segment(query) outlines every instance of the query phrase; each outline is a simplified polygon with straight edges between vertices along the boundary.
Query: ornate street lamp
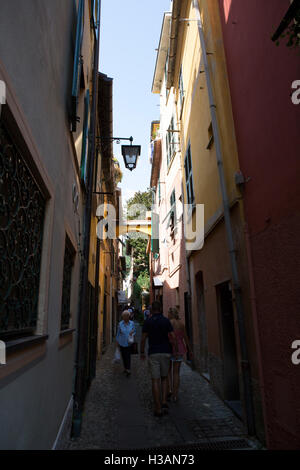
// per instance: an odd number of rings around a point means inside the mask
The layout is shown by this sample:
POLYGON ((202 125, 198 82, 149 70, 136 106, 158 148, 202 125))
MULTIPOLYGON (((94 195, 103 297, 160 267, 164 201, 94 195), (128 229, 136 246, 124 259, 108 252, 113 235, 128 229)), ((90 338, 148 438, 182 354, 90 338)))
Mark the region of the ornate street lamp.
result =
POLYGON ((137 162, 141 152, 141 146, 139 145, 132 145, 133 139, 132 135, 130 138, 112 137, 97 137, 97 139, 101 141, 105 141, 106 140, 111 142, 116 141, 117 145, 118 143, 119 145, 121 140, 126 140, 130 141, 130 145, 122 145, 122 150, 121 148, 123 159, 124 159, 125 167, 131 171, 136 168, 137 162))
POLYGON ((125 166, 125 167, 131 171, 136 168, 137 162, 141 152, 141 146, 139 145, 132 145, 133 137, 130 138, 131 145, 122 145, 122 155, 124 160, 125 166))

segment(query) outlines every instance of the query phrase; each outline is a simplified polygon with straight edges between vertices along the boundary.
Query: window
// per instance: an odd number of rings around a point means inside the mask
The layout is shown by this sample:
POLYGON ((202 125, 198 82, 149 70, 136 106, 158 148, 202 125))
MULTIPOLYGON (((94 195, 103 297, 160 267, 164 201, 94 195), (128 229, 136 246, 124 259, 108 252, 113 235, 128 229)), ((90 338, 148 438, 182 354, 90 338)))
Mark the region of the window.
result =
POLYGON ((72 273, 74 262, 74 250, 68 238, 66 236, 65 247, 64 261, 63 278, 62 301, 61 314, 61 330, 69 329, 70 325, 70 321, 71 313, 70 309, 71 295, 72 273))
POLYGON ((176 302, 175 304, 178 309, 180 306, 180 292, 178 287, 177 287, 175 292, 176 298, 175 302, 176 302))
POLYGON ((167 163, 168 167, 169 167, 173 159, 173 158, 175 151, 175 146, 176 142, 175 140, 175 136, 174 117, 172 117, 169 128, 168 129, 166 137, 166 145, 167 159, 167 163))
POLYGON ((214 137, 212 123, 210 123, 210 125, 208 129, 208 135, 209 141, 207 146, 207 150, 210 150, 212 148, 214 141, 214 137))
POLYGON ((174 230, 176 223, 176 195, 175 190, 174 188, 170 197, 170 222, 171 230, 174 230))
POLYGON ((176 205, 176 195, 175 190, 174 188, 170 197, 170 215, 169 224, 171 232, 171 238, 175 243, 176 226, 177 222, 176 205))
POLYGON ((194 202, 194 192, 193 183, 192 164, 191 147, 189 143, 185 158, 185 174, 186 182, 187 200, 188 204, 193 204, 194 202))
POLYGON ((85 98, 84 111, 83 135, 82 140, 82 145, 81 166, 81 178, 86 184, 87 176, 87 164, 88 156, 89 128, 89 103, 90 99, 89 94, 89 90, 87 90, 85 98))
POLYGON ((183 82, 182 69, 182 65, 180 68, 179 81, 178 85, 179 95, 179 112, 180 118, 181 118, 183 106, 184 98, 184 89, 183 82))
POLYGON ((29 333, 34 334, 37 325, 40 276, 44 220, 46 200, 23 157, 22 153, 15 143, 15 138, 11 136, 2 123, 0 129, 0 338, 6 338, 19 337, 29 333))

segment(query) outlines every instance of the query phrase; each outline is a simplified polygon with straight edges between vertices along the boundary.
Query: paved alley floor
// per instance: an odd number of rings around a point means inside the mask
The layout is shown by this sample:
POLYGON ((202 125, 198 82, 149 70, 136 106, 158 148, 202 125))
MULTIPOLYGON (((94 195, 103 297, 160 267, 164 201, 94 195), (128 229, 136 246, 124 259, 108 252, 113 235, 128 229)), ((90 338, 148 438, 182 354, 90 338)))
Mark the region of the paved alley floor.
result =
MULTIPOLYGON (((75 450, 90 449, 120 450, 127 449, 151 449, 161 447, 176 448, 183 445, 187 446, 192 444, 207 445, 218 442, 226 443, 235 440, 247 439, 246 433, 240 421, 222 401, 214 393, 205 379, 186 364, 182 364, 181 373, 181 383, 178 403, 169 405, 169 413, 161 418, 154 417, 151 389, 151 381, 147 368, 147 361, 141 361, 138 355, 132 356, 132 375, 128 379, 123 373, 123 367, 119 364, 113 364, 115 345, 111 345, 97 366, 97 374, 87 395, 81 437, 77 439, 67 441, 65 449, 75 450)), ((254 445, 252 441, 246 440, 251 447, 254 445)))

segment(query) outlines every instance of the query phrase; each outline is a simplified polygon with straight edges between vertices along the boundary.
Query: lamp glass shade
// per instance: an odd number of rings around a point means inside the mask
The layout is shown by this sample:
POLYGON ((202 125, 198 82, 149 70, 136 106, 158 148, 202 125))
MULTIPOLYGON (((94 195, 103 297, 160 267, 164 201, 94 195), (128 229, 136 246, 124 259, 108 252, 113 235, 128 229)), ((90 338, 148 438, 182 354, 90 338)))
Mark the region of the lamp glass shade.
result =
POLYGON ((122 148, 122 155, 124 160, 125 166, 125 167, 131 171, 136 168, 137 162, 140 155, 141 150, 141 146, 137 145, 123 145, 122 148))

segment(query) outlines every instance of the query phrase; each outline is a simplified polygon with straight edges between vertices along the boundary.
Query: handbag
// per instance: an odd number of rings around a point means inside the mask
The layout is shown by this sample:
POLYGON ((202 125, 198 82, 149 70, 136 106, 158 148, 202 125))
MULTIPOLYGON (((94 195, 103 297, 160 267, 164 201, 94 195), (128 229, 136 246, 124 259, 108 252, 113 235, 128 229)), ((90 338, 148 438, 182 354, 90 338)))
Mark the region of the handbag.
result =
POLYGON ((128 340, 128 344, 131 345, 134 343, 134 335, 129 335, 128 340))
POLYGON ((121 359, 120 351, 118 347, 117 347, 115 351, 113 362, 114 363, 120 363, 121 359))

